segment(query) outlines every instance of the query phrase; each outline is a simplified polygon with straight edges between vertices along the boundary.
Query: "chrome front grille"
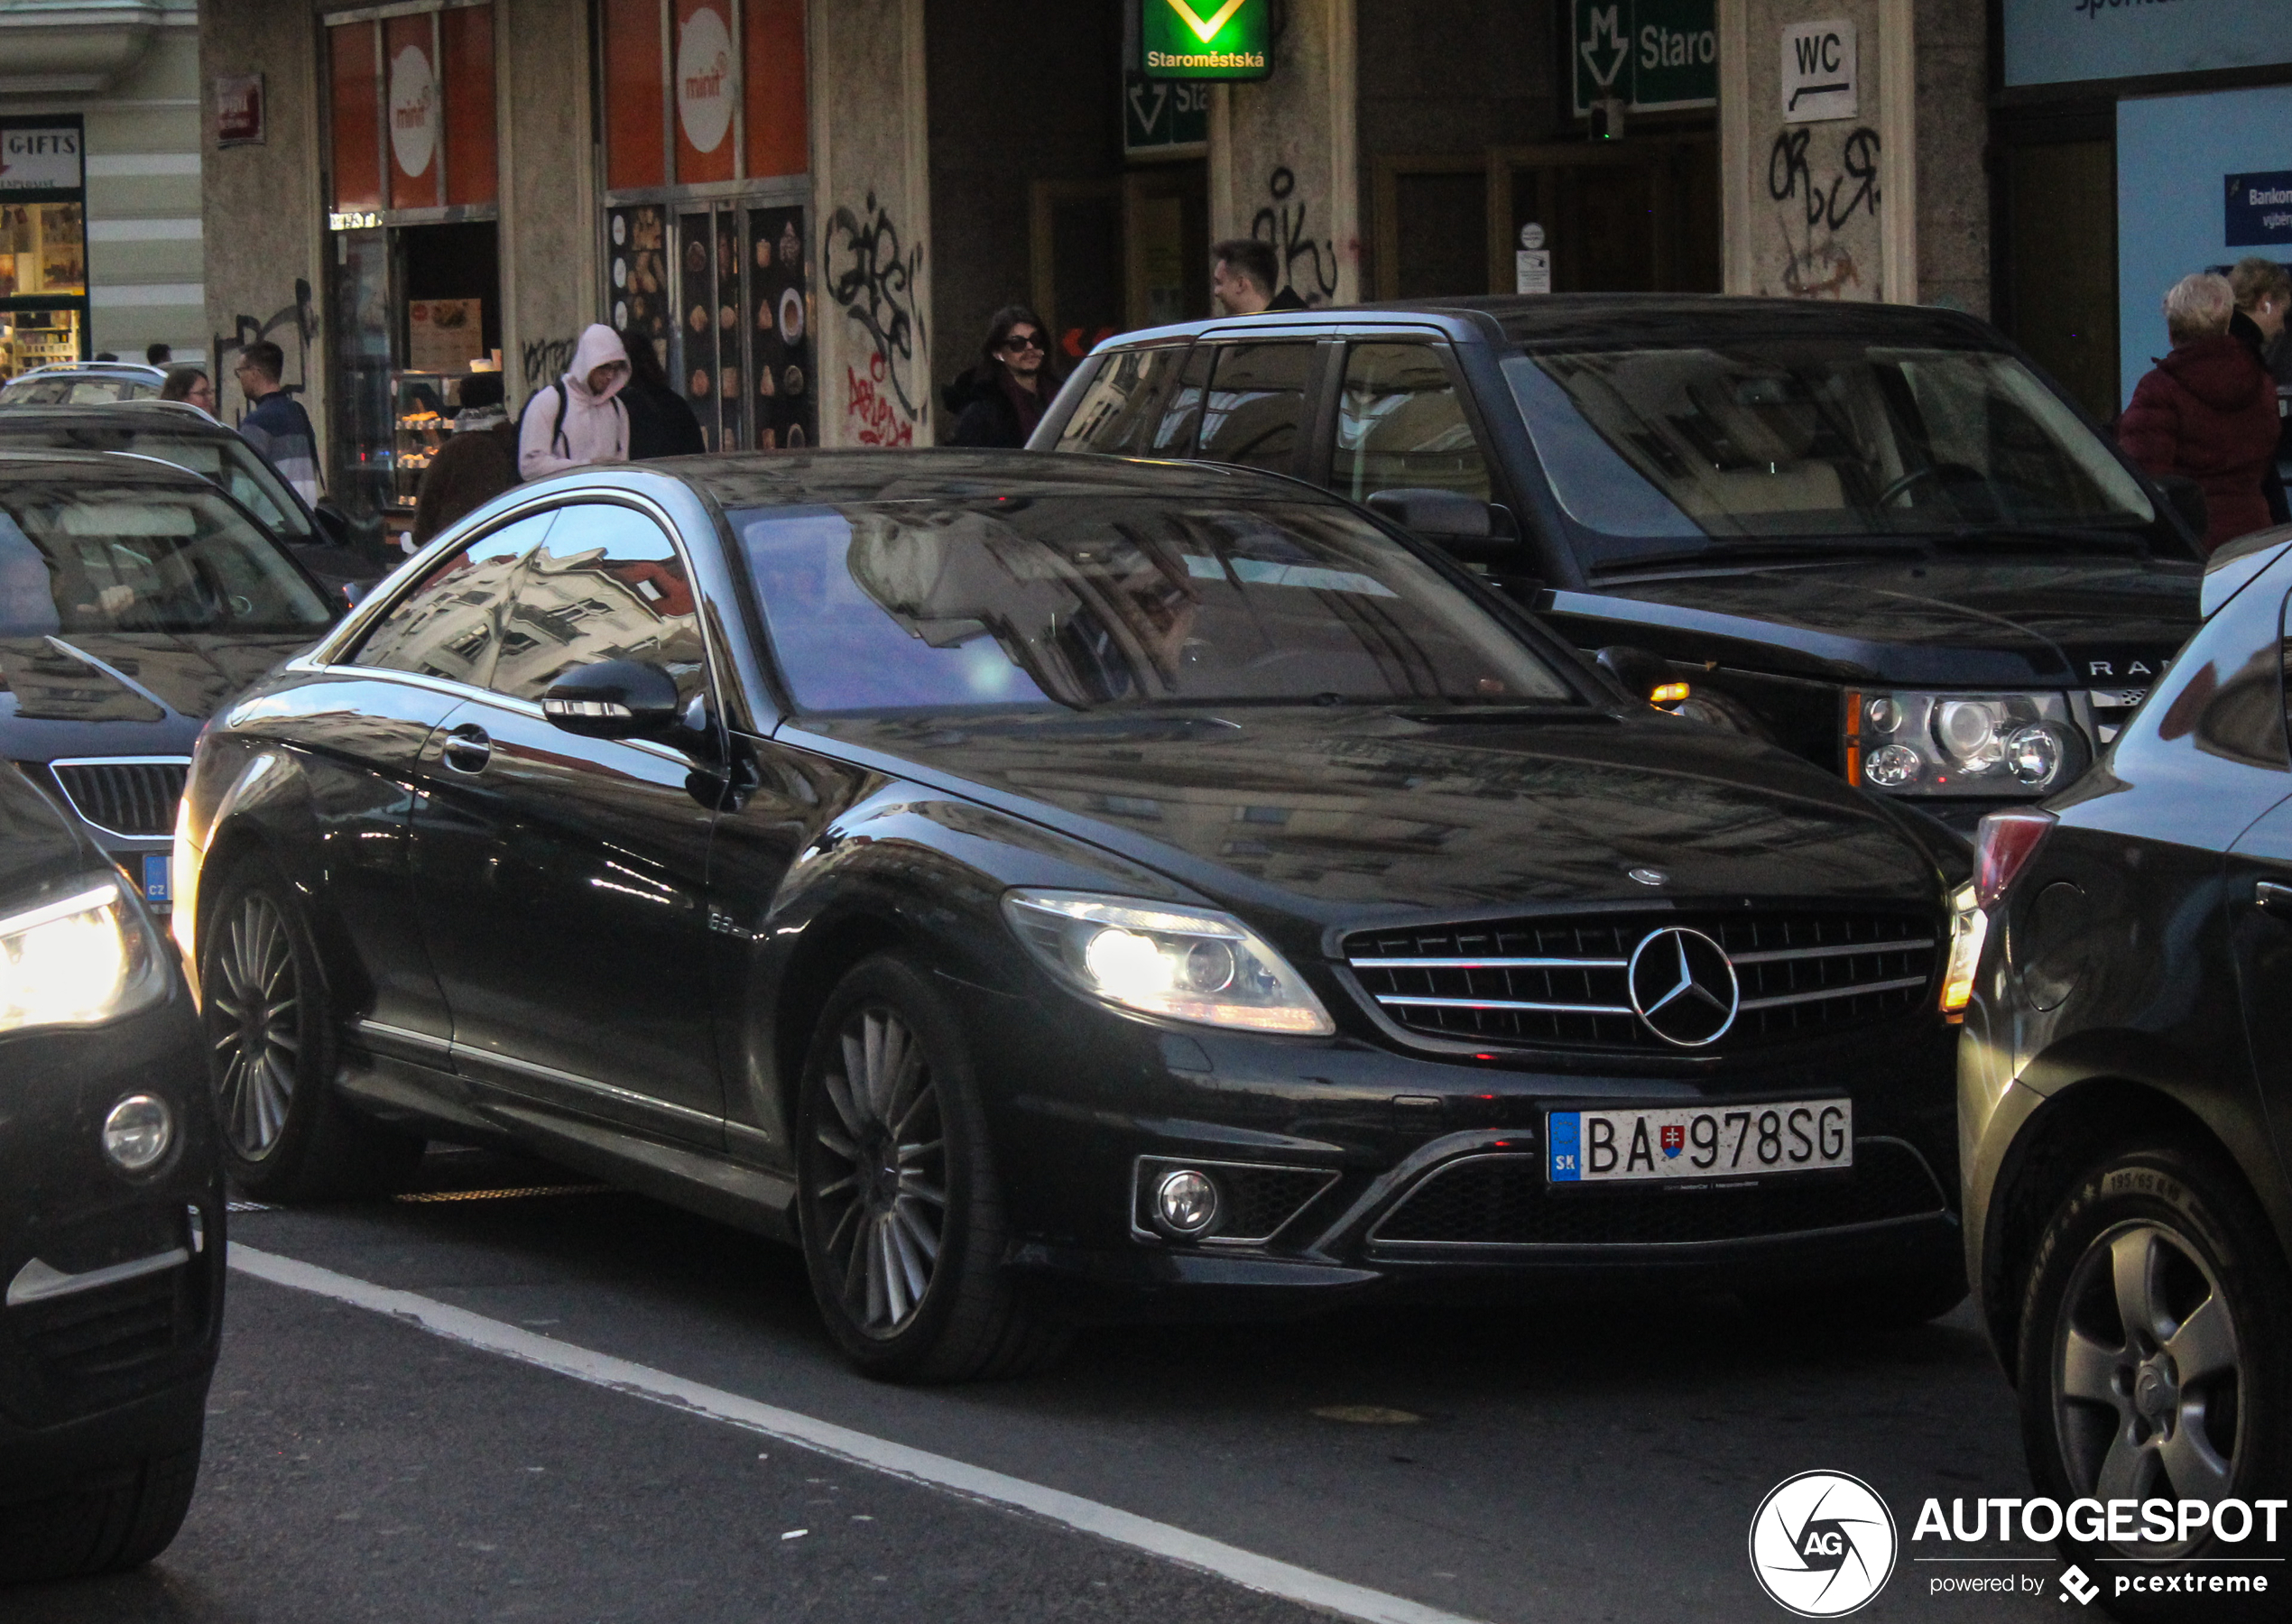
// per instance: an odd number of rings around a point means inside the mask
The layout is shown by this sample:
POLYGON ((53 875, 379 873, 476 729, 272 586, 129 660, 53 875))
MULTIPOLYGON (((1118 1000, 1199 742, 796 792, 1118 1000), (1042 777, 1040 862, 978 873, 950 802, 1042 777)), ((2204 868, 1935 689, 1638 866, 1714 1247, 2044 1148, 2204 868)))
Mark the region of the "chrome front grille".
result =
POLYGON ((1675 926, 1698 931, 1718 944, 1733 964, 1741 996, 1737 1018, 1711 1052, 1722 1053, 1788 1038, 1870 1025, 1910 1012, 1927 1003, 1937 966, 1938 939, 1934 920, 1918 916, 1808 910, 1763 913, 1629 913, 1533 918, 1356 933, 1345 941, 1345 956, 1363 991, 1391 1020, 1410 1031, 1461 1042, 1671 1050, 1634 1012, 1627 973, 1634 950, 1650 933, 1675 926))
POLYGON ((122 837, 163 837, 173 834, 177 807, 188 777, 189 758, 96 758, 52 761, 50 766, 59 788, 79 817, 97 830, 122 837))

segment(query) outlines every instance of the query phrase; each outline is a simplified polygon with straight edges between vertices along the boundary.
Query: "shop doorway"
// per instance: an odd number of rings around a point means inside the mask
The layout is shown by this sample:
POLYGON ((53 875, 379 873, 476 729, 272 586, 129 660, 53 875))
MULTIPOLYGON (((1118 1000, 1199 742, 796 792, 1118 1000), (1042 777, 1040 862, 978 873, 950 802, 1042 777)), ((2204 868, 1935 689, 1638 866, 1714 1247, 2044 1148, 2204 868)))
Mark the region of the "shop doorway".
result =
POLYGON ((2099 421, 2109 422, 2117 413, 2121 388, 2115 157, 2113 141, 2103 139, 2010 147, 2004 180, 2007 269, 2003 323, 2010 334, 2099 421))

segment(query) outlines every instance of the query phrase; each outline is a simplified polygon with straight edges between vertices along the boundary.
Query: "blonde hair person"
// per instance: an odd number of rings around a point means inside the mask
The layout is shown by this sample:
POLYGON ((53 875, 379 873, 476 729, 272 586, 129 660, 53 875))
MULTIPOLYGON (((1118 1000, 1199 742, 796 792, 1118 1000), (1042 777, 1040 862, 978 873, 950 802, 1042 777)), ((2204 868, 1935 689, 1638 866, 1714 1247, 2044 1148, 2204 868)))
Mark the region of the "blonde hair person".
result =
POLYGON ((2175 347, 2205 337, 2226 335, 2238 301, 2228 278, 2214 272, 2198 272, 2184 277, 2167 292, 2163 303, 2168 336, 2175 347))
POLYGON ((2271 516, 2261 484, 2272 463, 2278 436, 2275 383, 2245 344, 2229 332, 2236 301, 2227 277, 2202 272, 2181 279, 2165 296, 2164 309, 2173 347, 2139 383, 2117 426, 2119 446, 2153 476, 2180 476, 2195 480, 2205 492, 2209 523, 2200 547, 2207 554, 2227 540, 2267 526, 2271 516))

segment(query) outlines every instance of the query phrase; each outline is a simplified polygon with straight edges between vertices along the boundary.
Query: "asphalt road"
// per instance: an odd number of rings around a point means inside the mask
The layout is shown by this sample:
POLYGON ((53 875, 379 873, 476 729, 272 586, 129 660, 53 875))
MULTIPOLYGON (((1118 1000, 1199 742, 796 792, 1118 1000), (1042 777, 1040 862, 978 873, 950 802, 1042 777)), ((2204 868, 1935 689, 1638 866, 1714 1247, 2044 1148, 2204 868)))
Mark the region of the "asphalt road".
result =
MULTIPOLYGON (((883 1388, 848 1373, 819 1331, 795 1255, 640 1198, 595 1190, 553 1168, 462 1151, 431 1158, 418 1197, 325 1210, 237 1213, 232 1242, 469 1313, 578 1354, 623 1360, 716 1392, 989 1471, 1470 1620, 1773 1620, 1788 1617, 1756 1588, 1745 1552, 1751 1514, 1776 1482, 1813 1468, 1853 1472, 1879 1489, 1905 1526, 1925 1497, 2027 1494, 2010 1395, 1968 1317, 1886 1335, 1782 1333, 1726 1299, 1557 1303, 1493 1312, 1364 1311, 1286 1326, 1100 1329, 1041 1378, 951 1390, 883 1388)), ((441 1336, 396 1317, 236 1272, 199 1496, 177 1545, 145 1573, 0 1595, 9 1624, 469 1620, 1294 1620, 1323 1613, 1159 1555, 441 1336)), ((1973 1570, 1920 1561, 1908 1544, 1894 1578, 1862 1619, 2059 1619, 2050 1562, 2024 1564, 2044 1589, 2019 1596, 1933 1594, 1934 1580, 1973 1570)))

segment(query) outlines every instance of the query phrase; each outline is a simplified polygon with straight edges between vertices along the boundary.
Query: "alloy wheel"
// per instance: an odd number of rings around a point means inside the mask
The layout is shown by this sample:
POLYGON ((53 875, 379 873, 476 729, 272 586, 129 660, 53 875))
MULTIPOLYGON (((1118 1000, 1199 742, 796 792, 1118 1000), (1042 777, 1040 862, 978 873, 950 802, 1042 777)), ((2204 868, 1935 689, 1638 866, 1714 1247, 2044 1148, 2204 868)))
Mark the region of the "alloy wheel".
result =
MULTIPOLYGON (((2109 1229, 2093 1241, 2074 1269, 2056 1334, 2054 1363, 2056 1427, 2075 1491, 2104 1500, 2172 1498, 2218 1502, 2232 1493, 2239 1445, 2244 1366, 2232 1315, 2219 1280, 2196 1248, 2168 1226, 2132 1221, 2109 1229)), ((2156 1555, 2179 1554, 2186 1546, 2142 1548, 2156 1555)))
POLYGON ((259 1160, 273 1150, 287 1122, 300 1061, 302 984, 287 922, 276 903, 258 890, 245 895, 228 926, 215 963, 221 983, 210 990, 210 1038, 216 1069, 218 1115, 237 1152, 250 1161, 259 1160))
POLYGON ((946 1146, 932 1066, 917 1035, 891 1010, 871 1007, 855 1012, 839 1035, 837 1056, 822 1076, 822 1090, 830 1110, 820 1113, 814 1128, 819 1176, 813 1195, 837 1294, 851 1323, 873 1339, 893 1337, 910 1324, 921 1306, 939 1261, 947 1209, 946 1146))

